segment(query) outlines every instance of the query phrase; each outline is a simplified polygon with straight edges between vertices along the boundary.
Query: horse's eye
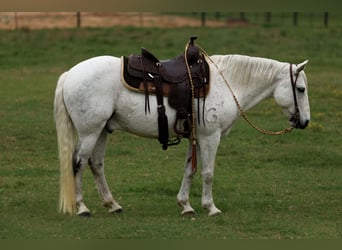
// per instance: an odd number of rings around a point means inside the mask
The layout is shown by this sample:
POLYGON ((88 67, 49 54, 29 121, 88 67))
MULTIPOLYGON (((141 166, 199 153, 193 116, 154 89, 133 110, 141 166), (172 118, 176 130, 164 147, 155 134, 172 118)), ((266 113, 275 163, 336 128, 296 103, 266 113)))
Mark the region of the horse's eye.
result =
POLYGON ((305 92, 305 88, 303 87, 297 87, 297 89, 299 92, 304 93, 305 92))

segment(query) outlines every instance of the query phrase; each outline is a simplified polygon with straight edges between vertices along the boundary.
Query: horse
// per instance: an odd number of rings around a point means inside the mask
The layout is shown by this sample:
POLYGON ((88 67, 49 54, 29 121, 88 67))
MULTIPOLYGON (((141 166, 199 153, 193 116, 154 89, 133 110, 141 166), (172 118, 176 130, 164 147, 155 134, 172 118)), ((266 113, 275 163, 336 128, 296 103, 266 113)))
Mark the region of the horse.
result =
MULTIPOLYGON (((56 127, 60 164, 60 187, 59 212, 65 214, 90 216, 91 212, 84 203, 82 192, 82 173, 88 164, 95 178, 97 188, 102 200, 102 204, 109 212, 114 214, 122 211, 122 207, 115 201, 110 190, 104 174, 104 161, 108 131, 123 131, 147 138, 158 138, 157 109, 157 103, 156 98, 150 98, 150 112, 144 113, 144 94, 131 91, 124 86, 122 80, 122 58, 107 55, 103 55, 84 60, 60 75, 56 86, 54 102, 54 116, 56 127)), ((303 129, 307 126, 310 120, 310 111, 307 80, 304 69, 308 62, 307 60, 297 65, 272 59, 242 55, 207 55, 210 72, 210 88, 205 100, 203 123, 196 122, 196 130, 197 142, 195 150, 202 163, 201 175, 203 184, 201 202, 202 207, 207 210, 209 216, 217 215, 222 212, 215 206, 212 190, 216 152, 222 137, 228 135, 235 121, 241 114, 241 110, 246 111, 268 97, 273 97, 275 101, 282 109, 292 128, 303 129)), ((191 165, 192 151, 191 138, 189 138, 189 145, 185 160, 184 174, 177 197, 177 202, 182 208, 182 215, 196 213, 189 201, 189 195, 192 179, 197 171, 193 170, 191 165)), ((164 97, 164 101, 169 124, 170 137, 175 135, 172 129, 176 114, 164 97)), ((201 97, 199 101, 201 108, 204 101, 201 97)))

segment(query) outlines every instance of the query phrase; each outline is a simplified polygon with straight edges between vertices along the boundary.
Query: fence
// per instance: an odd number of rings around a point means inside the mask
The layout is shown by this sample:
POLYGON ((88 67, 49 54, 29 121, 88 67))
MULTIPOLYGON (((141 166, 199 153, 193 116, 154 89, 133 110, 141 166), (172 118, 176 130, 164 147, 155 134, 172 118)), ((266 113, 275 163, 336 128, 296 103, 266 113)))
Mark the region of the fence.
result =
POLYGON ((193 13, 194 17, 201 18, 202 22, 202 26, 206 26, 206 20, 210 19, 221 20, 225 20, 227 24, 240 23, 261 25, 268 26, 286 26, 290 25, 295 26, 321 26, 328 27, 330 23, 334 25, 340 24, 342 20, 342 16, 337 13, 321 12, 323 13, 315 12, 306 13, 296 12, 275 13, 269 12, 260 12, 252 13, 254 12, 224 13, 219 12, 213 13, 209 13, 204 12, 200 13, 193 13))
POLYGON ((60 28, 102 27, 121 26, 152 27, 183 27, 187 26, 192 27, 224 27, 254 25, 273 26, 306 26, 311 27, 318 26, 325 27, 339 25, 342 23, 342 16, 337 13, 330 13, 326 12, 316 13, 304 13, 296 12, 290 13, 254 12, 240 12, 228 13, 220 12, 210 13, 206 12, 180 13, 143 13, 139 12, 107 13, 85 12, 0 12, 0 29, 27 29, 60 28))

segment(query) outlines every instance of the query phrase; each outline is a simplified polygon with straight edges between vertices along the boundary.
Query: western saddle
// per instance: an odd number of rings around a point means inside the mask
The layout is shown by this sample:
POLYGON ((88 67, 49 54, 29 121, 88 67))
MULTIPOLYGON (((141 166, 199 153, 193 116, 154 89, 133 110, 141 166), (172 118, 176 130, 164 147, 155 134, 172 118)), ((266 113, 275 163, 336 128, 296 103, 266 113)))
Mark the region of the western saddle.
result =
MULTIPOLYGON (((185 53, 180 55, 173 59, 160 61, 150 52, 144 48, 141 49, 141 55, 131 55, 128 57, 123 57, 123 81, 127 88, 137 92, 145 93, 145 113, 150 112, 149 95, 152 94, 156 96, 158 108, 158 129, 159 135, 158 139, 165 151, 168 146, 179 144, 181 137, 190 137, 194 120, 193 101, 196 97, 199 105, 199 98, 204 98, 203 108, 204 113, 205 97, 209 90, 209 67, 203 55, 200 51, 199 47, 194 44, 194 40, 198 37, 191 37, 186 47, 185 53), (165 107, 163 101, 164 97, 168 97, 168 103, 170 107, 176 110, 176 119, 174 125, 174 130, 177 135, 175 139, 169 139, 168 119, 165 113, 165 107)), ((200 107, 198 106, 198 123, 199 121, 200 107)))

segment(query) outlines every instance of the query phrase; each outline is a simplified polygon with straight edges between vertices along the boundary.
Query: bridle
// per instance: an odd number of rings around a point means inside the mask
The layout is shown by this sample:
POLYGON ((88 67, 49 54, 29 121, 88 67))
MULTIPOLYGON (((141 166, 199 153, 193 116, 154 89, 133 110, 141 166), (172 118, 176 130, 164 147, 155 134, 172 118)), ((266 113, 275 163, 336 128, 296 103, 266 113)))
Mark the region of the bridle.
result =
POLYGON ((295 109, 295 113, 293 113, 291 118, 290 120, 291 122, 295 122, 296 126, 298 125, 300 117, 300 114, 298 106, 296 91, 296 85, 299 74, 299 72, 297 72, 295 73, 295 77, 294 79, 293 74, 292 65, 294 64, 290 64, 290 75, 291 83, 293 94, 295 109))

